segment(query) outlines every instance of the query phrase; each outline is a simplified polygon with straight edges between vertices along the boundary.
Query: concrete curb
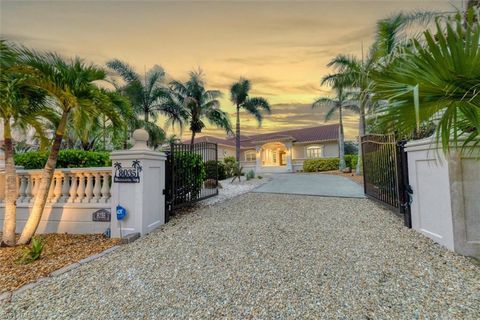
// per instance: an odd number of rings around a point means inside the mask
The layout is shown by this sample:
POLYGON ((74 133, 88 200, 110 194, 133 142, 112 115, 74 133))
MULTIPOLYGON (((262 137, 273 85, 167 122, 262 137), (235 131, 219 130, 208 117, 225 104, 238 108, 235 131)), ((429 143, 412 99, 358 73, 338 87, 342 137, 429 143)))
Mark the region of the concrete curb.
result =
POLYGON ((116 245, 105 250, 97 254, 90 256, 79 261, 63 267, 50 273, 47 277, 41 278, 34 282, 26 284, 16 290, 4 292, 0 294, 0 302, 9 302, 12 298, 17 296, 23 292, 27 290, 31 289, 39 285, 44 282, 49 278, 53 277, 57 277, 63 274, 78 268, 80 266, 95 260, 111 253, 120 248, 120 245, 116 245))

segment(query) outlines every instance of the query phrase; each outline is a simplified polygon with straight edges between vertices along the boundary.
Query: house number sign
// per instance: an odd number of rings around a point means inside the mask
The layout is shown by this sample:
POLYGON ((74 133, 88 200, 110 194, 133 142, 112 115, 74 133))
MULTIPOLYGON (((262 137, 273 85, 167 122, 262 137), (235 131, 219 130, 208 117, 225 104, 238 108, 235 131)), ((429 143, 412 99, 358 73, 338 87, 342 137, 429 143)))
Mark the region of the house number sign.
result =
POLYGON ((134 160, 131 167, 122 167, 121 163, 118 162, 114 163, 115 172, 114 173, 114 182, 117 183, 139 183, 140 181, 140 173, 142 170, 142 168, 139 160, 134 160))

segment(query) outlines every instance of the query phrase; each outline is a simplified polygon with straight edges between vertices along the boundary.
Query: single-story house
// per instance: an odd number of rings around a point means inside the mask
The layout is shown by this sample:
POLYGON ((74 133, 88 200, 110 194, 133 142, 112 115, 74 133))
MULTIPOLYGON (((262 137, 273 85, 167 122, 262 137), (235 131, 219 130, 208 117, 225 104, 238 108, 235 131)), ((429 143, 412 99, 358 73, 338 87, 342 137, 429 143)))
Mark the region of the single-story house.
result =
MULTIPOLYGON (((241 153, 240 160, 245 172, 253 169, 256 173, 275 172, 297 172, 303 170, 303 164, 304 160, 308 159, 332 157, 339 157, 339 124, 326 125, 299 129, 282 131, 270 133, 246 136, 241 136, 241 153)), ((222 160, 226 157, 232 156, 235 157, 235 137, 231 137, 224 139, 211 136, 203 136, 195 139, 195 142, 210 142, 218 144, 218 159, 222 160)))

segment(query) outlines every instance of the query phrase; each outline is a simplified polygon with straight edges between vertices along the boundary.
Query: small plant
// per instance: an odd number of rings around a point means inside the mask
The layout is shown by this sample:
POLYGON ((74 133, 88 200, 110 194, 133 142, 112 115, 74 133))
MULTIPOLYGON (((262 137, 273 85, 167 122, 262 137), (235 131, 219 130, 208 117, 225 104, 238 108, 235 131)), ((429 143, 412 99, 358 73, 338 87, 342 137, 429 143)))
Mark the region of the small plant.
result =
POLYGON ((238 179, 240 183, 240 177, 244 175, 243 171, 243 167, 239 166, 241 167, 235 167, 234 169, 233 180, 232 178, 231 182, 235 181, 235 179, 238 179))
POLYGON ((31 247, 25 248, 23 255, 19 258, 18 263, 23 264, 28 264, 39 259, 40 259, 42 253, 45 245, 45 241, 43 238, 39 237, 32 237, 31 243, 31 247))
POLYGON ((255 178, 255 172, 252 170, 251 170, 247 173, 246 177, 247 181, 252 179, 255 178))
POLYGON ((256 177, 259 179, 263 179, 263 176, 259 175, 256 177))

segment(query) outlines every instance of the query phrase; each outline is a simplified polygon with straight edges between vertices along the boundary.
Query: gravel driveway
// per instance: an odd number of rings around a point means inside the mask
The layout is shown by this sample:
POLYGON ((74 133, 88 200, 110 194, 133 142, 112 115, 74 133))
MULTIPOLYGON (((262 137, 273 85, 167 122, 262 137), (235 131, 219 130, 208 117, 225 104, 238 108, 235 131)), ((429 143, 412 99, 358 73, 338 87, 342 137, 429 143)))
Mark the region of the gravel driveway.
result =
POLYGON ((399 219, 367 199, 335 198, 255 193, 249 193, 220 204, 176 217, 167 225, 144 238, 125 246, 111 254, 18 295, 9 303, 0 303, 0 319, 66 319, 105 319, 240 318, 285 319, 289 318, 392 319, 406 318, 480 319, 480 268, 470 260, 447 251, 421 235, 404 227, 399 219))

